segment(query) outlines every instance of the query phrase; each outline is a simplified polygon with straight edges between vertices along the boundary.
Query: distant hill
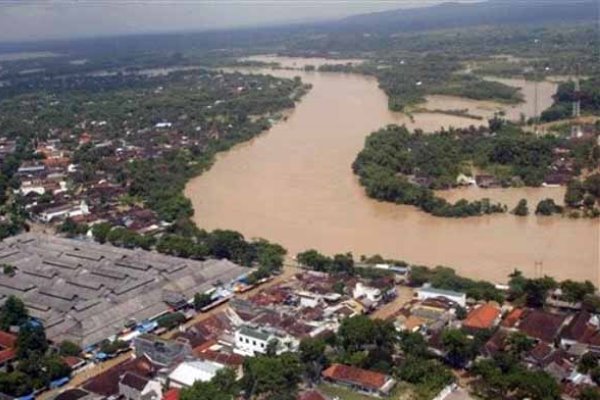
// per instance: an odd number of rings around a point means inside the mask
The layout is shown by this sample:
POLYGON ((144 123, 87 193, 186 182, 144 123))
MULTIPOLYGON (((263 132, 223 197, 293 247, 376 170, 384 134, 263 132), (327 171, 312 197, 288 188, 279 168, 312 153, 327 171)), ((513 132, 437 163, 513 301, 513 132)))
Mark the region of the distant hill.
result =
POLYGON ((390 33, 455 28, 483 25, 516 25, 587 21, 597 21, 600 17, 600 0, 490 0, 477 3, 461 3, 451 2, 428 7, 395 10, 352 16, 345 19, 312 23, 286 24, 253 28, 228 29, 199 32, 142 34, 95 38, 21 43, 0 43, 0 52, 49 50, 61 53, 94 54, 102 53, 115 54, 126 54, 149 51, 161 51, 182 52, 191 49, 211 49, 259 47, 270 51, 286 40, 293 40, 304 35, 317 35, 325 33, 360 33, 369 32, 390 33))
POLYGON ((490 0, 485 2, 473 3, 461 3, 451 2, 429 7, 409 9, 403 9, 352 16, 339 21, 330 27, 335 30, 354 31, 358 30, 395 32, 455 28, 480 25, 532 24, 554 22, 597 21, 600 17, 600 2, 596 0, 490 0))

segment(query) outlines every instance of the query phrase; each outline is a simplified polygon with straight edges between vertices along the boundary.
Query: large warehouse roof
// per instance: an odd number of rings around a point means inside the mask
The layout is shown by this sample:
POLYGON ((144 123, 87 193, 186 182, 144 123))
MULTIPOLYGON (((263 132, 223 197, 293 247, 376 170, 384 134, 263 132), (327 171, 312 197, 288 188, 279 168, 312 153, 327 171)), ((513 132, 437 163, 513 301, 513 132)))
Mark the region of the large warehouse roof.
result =
POLYGON ((84 346, 94 344, 122 330, 126 322, 132 319, 139 321, 155 316, 167 310, 167 306, 163 300, 165 295, 176 292, 190 299, 196 292, 206 291, 218 283, 228 283, 250 270, 226 260, 197 261, 168 256, 142 250, 131 250, 79 240, 67 239, 41 234, 27 233, 0 241, 0 264, 10 264, 18 269, 14 276, 0 274, 0 301, 12 294, 24 301, 31 315, 41 320, 44 324, 48 338, 54 341, 70 340, 84 346))

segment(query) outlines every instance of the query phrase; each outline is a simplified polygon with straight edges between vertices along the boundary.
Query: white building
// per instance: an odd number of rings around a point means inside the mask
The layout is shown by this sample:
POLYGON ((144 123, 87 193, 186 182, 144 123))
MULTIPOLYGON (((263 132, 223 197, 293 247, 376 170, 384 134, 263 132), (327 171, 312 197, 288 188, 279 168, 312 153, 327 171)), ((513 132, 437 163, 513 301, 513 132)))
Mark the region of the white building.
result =
POLYGON ((300 306, 303 307, 308 307, 312 308, 316 307, 320 304, 321 300, 320 296, 313 293, 307 292, 298 292, 297 294, 300 300, 300 306))
POLYGON ((222 364, 211 361, 196 360, 192 361, 187 361, 178 365, 169 376, 170 388, 178 388, 191 387, 196 381, 207 382, 212 380, 219 370, 220 370, 226 367, 222 364))
POLYGON ((40 219, 44 222, 48 223, 55 219, 62 219, 75 217, 88 215, 90 213, 87 205, 83 200, 80 204, 76 205, 67 205, 50 208, 44 211, 40 215, 40 219))
POLYGON ((431 298, 435 298, 442 297, 455 302, 462 307, 466 307, 466 294, 464 293, 447 290, 433 288, 429 285, 425 285, 417 290, 417 298, 420 300, 426 300, 431 298))
POLYGON ((355 285, 353 292, 353 298, 358 299, 365 298, 371 302, 376 303, 380 301, 382 295, 381 290, 371 287, 367 286, 360 282, 355 285))
POLYGON ((242 325, 235 333, 235 347, 234 352, 244 356, 253 356, 256 354, 262 354, 266 353, 268 345, 271 341, 276 341, 277 345, 276 353, 279 354, 288 351, 292 351, 298 348, 299 344, 298 340, 284 333, 278 332, 273 329, 261 328, 246 325, 242 325))

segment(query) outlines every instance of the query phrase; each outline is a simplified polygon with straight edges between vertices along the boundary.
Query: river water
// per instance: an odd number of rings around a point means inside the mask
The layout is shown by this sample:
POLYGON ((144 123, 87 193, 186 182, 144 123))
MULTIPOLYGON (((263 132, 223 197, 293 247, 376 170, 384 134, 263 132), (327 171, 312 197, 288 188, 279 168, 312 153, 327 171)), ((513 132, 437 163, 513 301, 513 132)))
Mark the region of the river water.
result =
MULTIPOLYGON (((388 111, 386 97, 373 78, 348 74, 280 70, 267 72, 282 77, 298 76, 314 86, 284 122, 280 122, 266 133, 219 156, 211 170, 189 182, 184 193, 192 200, 195 211, 194 221, 204 229, 235 229, 249 238, 260 237, 283 244, 292 255, 312 247, 328 254, 351 251, 355 256, 376 254, 431 266, 440 265, 452 266, 466 276, 502 282, 515 267, 531 276, 549 274, 561 279, 589 279, 598 284, 600 273, 599 249, 600 227, 598 221, 532 216, 518 218, 509 214, 461 219, 435 218, 412 207, 380 202, 367 198, 352 172, 351 165, 369 133, 387 124, 396 123, 431 131, 443 126, 461 127, 481 123, 472 119, 433 113, 417 113, 413 120, 402 114, 388 111)), ((451 199, 489 197, 513 206, 522 198, 527 198, 532 209, 540 198, 550 197, 561 200, 564 192, 562 188, 471 190, 445 191, 444 196, 451 199)), ((450 109, 464 108, 465 101, 474 107, 482 106, 476 102, 447 99, 443 105, 450 109)), ((526 100, 531 98, 529 85, 524 89, 526 100)), ((533 109, 529 102, 518 113, 533 109)), ((311 60, 304 64, 319 65, 311 60)))

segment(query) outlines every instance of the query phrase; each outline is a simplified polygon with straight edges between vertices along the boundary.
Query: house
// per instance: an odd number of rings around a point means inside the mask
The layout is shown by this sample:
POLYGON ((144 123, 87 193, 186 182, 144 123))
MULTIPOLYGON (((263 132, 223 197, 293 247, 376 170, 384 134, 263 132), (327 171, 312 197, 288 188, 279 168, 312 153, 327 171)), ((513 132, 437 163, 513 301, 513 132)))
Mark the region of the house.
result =
POLYGON ((235 347, 234 352, 244 356, 253 356, 256 354, 262 354, 266 353, 269 343, 273 341, 277 342, 277 354, 297 348, 299 344, 298 340, 288 335, 277 330, 249 325, 242 325, 235 333, 235 347))
POLYGON ((554 351, 553 347, 544 342, 540 342, 536 345, 525 355, 524 360, 527 363, 533 366, 540 368, 544 368, 549 362, 550 358, 554 351))
POLYGON ((234 370, 239 378, 241 378, 243 374, 243 369, 244 357, 237 354, 226 353, 208 349, 196 354, 197 358, 201 360, 210 361, 221 364, 230 369, 234 370))
POLYGON ((322 376, 326 380, 336 384, 352 388, 368 394, 379 395, 388 395, 397 382, 389 376, 381 373, 345 365, 341 364, 334 364, 322 372, 322 376))
POLYGON ((493 188, 501 186, 500 182, 493 176, 491 175, 476 175, 475 180, 478 187, 485 188, 493 188))
POLYGON ((301 307, 312 308, 317 307, 321 302, 321 296, 320 296, 316 294, 304 291, 299 291, 297 295, 300 301, 300 305, 301 307))
POLYGON ((561 347, 569 348, 578 344, 583 346, 592 351, 600 353, 600 318, 598 315, 594 315, 585 310, 577 313, 571 321, 565 327, 561 335, 561 347))
POLYGON ((164 392, 163 395, 162 400, 179 400, 180 396, 180 389, 175 388, 171 388, 164 392))
POLYGON ((358 299, 366 298, 369 302, 378 303, 381 299, 381 293, 380 289, 371 287, 365 285, 361 282, 357 282, 353 290, 353 298, 358 299))
POLYGON ((171 367, 182 362, 192 354, 192 349, 188 342, 183 340, 170 341, 161 339, 156 336, 148 334, 144 334, 135 338, 133 342, 134 350, 137 357, 146 356, 154 365, 162 367, 171 367))
POLYGON ((501 326, 505 328, 514 328, 521 320, 523 316, 524 318, 525 311, 523 308, 515 308, 509 312, 501 322, 501 326))
POLYGON ((425 285, 417 290, 417 298, 420 300, 425 300, 440 297, 448 299, 455 302, 462 307, 466 307, 466 294, 464 293, 434 288, 429 285, 425 285))
POLYGON ((469 312, 466 318, 463 322, 462 327, 472 331, 490 329, 496 326, 500 319, 501 310, 495 305, 491 303, 487 303, 475 308, 469 312))
POLYGON ((5 371, 7 366, 16 358, 16 345, 17 337, 11 333, 3 331, 0 331, 0 371, 5 371))
POLYGON ((90 212, 88 207, 84 200, 79 204, 74 205, 72 204, 68 204, 49 208, 45 210, 40 214, 40 218, 43 222, 47 223, 51 222, 56 219, 61 219, 70 218, 88 215, 90 212))
POLYGON ((216 375, 218 371, 226 367, 225 365, 211 361, 199 360, 195 360, 191 361, 186 361, 178 365, 169 376, 170 387, 175 388, 180 388, 191 387, 196 381, 207 382, 213 379, 216 375))
POLYGON ((118 384, 119 388, 119 395, 126 399, 133 400, 158 400, 162 398, 162 386, 160 382, 136 374, 132 372, 127 372, 121 376, 118 384))
MULTIPOLYGON (((100 395, 104 397, 118 396, 120 392, 120 382, 123 376, 129 372, 146 379, 146 381, 150 381, 158 373, 158 368, 149 361, 145 356, 134 358, 116 365, 91 378, 83 383, 82 388, 86 390, 100 395)), ((129 379, 133 380, 136 378, 128 378, 125 385, 129 386, 129 379)), ((141 384, 135 386, 137 387, 141 385, 141 384)))
POLYGON ((488 340, 484 345, 482 349, 482 355, 489 357, 493 357, 503 351, 506 345, 506 341, 508 337, 509 333, 507 330, 502 329, 498 329, 488 340))
POLYGON ((476 185, 476 181, 475 178, 466 175, 461 173, 457 176, 456 181, 457 185, 462 186, 467 186, 476 185))
POLYGON ((89 392, 80 388, 73 388, 62 391, 51 399, 54 400, 99 400, 104 398, 99 395, 89 392))
POLYGON ((547 343, 553 343, 557 338, 560 331, 567 318, 565 315, 559 314, 555 314, 540 310, 529 310, 518 326, 519 330, 527 335, 527 336, 541 340, 547 343))

